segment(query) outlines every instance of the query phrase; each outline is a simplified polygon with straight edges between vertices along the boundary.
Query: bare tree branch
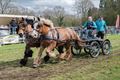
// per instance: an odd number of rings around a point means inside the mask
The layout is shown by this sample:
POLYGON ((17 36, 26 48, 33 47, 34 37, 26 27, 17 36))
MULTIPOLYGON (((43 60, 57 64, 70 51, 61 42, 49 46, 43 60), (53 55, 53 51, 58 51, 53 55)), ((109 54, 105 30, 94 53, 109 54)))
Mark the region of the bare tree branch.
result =
POLYGON ((93 3, 89 0, 76 0, 74 6, 75 10, 77 13, 77 14, 82 16, 83 17, 87 16, 88 10, 94 7, 93 3))
POLYGON ((12 0, 0 0, 0 13, 2 14, 6 13, 6 11, 12 0))
POLYGON ((63 21, 65 16, 65 11, 63 7, 59 6, 55 6, 53 10, 54 10, 54 16, 57 20, 57 22, 58 26, 62 26, 63 25, 63 21))

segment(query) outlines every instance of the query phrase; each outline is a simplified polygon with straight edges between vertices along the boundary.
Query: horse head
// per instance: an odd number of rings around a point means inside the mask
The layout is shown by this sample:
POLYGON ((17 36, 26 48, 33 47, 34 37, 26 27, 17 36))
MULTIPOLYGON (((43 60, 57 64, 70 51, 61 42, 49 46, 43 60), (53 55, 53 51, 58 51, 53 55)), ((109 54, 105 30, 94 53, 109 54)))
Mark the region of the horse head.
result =
POLYGON ((38 37, 38 33, 34 28, 34 19, 24 18, 22 18, 18 20, 19 30, 18 28, 18 33, 20 37, 23 37, 24 34, 28 34, 30 36, 34 38, 37 38, 38 37))
POLYGON ((39 22, 38 21, 37 30, 38 32, 44 35, 48 34, 49 30, 54 28, 53 23, 52 21, 47 19, 41 18, 39 22))
POLYGON ((17 22, 18 22, 18 32, 17 32, 20 37, 23 37, 25 30, 26 22, 25 24, 25 19, 23 18, 19 18, 17 22))

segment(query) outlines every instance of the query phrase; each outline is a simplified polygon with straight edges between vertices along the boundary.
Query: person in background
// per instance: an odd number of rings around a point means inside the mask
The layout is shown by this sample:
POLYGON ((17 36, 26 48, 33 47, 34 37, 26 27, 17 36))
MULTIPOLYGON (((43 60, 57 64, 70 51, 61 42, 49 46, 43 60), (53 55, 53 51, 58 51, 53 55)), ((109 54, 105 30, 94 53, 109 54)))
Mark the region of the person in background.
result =
POLYGON ((104 39, 104 36, 107 31, 107 29, 108 29, 105 21, 101 15, 97 21, 96 20, 97 30, 97 37, 103 39, 104 39))
POLYGON ((13 18, 10 23, 10 30, 11 30, 10 34, 16 34, 16 30, 18 26, 18 25, 15 18, 13 18))

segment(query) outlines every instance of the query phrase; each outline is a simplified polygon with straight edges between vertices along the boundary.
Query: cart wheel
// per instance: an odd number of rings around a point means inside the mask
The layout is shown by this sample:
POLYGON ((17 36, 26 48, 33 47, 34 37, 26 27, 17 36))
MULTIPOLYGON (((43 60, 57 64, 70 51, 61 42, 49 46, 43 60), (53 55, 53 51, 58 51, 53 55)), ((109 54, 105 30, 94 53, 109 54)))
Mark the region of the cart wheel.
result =
POLYGON ((106 55, 110 54, 111 46, 111 44, 109 40, 105 40, 103 43, 102 48, 102 52, 105 56, 106 55))
POLYGON ((72 45, 71 50, 73 55, 80 55, 81 51, 82 51, 82 47, 76 48, 78 47, 73 47, 72 45))
POLYGON ((91 45, 90 52, 90 56, 94 58, 98 57, 98 56, 100 53, 100 45, 97 41, 93 41, 92 43, 91 41, 90 47, 91 45))
POLYGON ((86 48, 84 48, 84 52, 89 54, 90 53, 90 49, 86 48))

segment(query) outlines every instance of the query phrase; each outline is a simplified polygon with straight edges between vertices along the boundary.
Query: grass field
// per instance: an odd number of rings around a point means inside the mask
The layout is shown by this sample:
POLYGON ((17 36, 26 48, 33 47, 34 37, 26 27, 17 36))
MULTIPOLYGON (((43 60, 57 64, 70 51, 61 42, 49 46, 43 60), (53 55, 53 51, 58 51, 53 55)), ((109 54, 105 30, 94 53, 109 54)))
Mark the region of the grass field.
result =
MULTIPOLYGON (((33 58, 30 59, 28 65, 25 67, 18 67, 20 66, 19 63, 20 59, 24 56, 23 55, 25 44, 21 44, 5 45, 1 47, 0 48, 0 80, 120 80, 120 35, 108 35, 107 38, 109 38, 112 44, 112 54, 111 54, 107 56, 100 55, 98 58, 91 58, 88 54, 82 53, 81 56, 75 57, 74 57, 72 61, 68 62, 60 63, 53 63, 43 64, 38 68, 34 69, 30 67, 32 67, 32 64, 33 58)), ((34 53, 34 58, 37 52, 37 49, 33 49, 34 53)))

